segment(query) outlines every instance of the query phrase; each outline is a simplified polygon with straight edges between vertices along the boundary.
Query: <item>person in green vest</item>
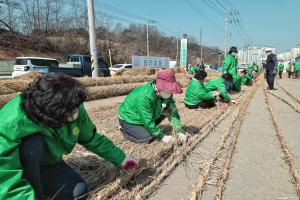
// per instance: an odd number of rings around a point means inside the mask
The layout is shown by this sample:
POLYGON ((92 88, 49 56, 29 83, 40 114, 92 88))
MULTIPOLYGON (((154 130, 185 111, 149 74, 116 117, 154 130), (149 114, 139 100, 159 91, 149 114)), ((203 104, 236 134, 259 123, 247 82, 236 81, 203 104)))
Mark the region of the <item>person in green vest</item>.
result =
POLYGON ((298 59, 294 65, 294 69, 295 77, 297 79, 299 79, 300 75, 300 58, 299 61, 298 59))
POLYGON ((118 111, 119 115, 119 119, 120 129, 124 137, 129 140, 136 143, 149 142, 155 139, 162 139, 163 142, 168 143, 176 139, 170 135, 168 135, 157 126, 166 118, 168 118, 180 142, 184 142, 187 140, 187 136, 183 132, 180 117, 174 100, 172 96, 174 94, 178 94, 183 92, 180 86, 176 81, 174 72, 167 70, 162 70, 157 73, 156 81, 151 81, 140 87, 133 90, 126 98, 121 105, 118 111))
POLYGON ((68 200, 78 198, 87 193, 87 183, 67 164, 62 160, 62 156, 70 153, 77 143, 117 166, 126 170, 139 167, 138 161, 131 157, 126 155, 121 149, 117 147, 104 135, 98 134, 95 126, 89 117, 83 105, 87 95, 87 91, 86 87, 76 80, 66 75, 50 73, 35 80, 25 91, 8 102, 0 110, 0 186, 0 199, 11 200, 27 200, 42 199, 55 196, 55 200, 68 200))
POLYGON ((228 93, 228 89, 232 83, 232 75, 228 73, 225 74, 224 73, 221 77, 214 79, 213 79, 209 81, 204 84, 205 88, 209 91, 218 91, 220 92, 220 96, 221 100, 228 103, 228 102, 237 103, 237 101, 232 99, 231 95, 228 93))
POLYGON ((196 74, 197 72, 198 70, 199 72, 199 68, 197 66, 193 65, 191 67, 190 65, 188 72, 191 74, 196 74))
POLYGON ((242 74, 241 77, 242 77, 241 80, 241 85, 245 85, 249 86, 252 85, 253 78, 252 71, 251 73, 247 73, 247 70, 244 69, 241 73, 242 74))
POLYGON ((186 90, 184 100, 185 106, 190 109, 193 109, 201 107, 202 108, 210 108, 215 106, 215 98, 220 95, 220 91, 209 91, 205 88, 204 83, 207 76, 206 72, 202 70, 199 70, 194 76, 194 77, 190 82, 186 90))
POLYGON ((288 74, 288 78, 292 77, 291 76, 291 62, 289 62, 287 66, 286 70, 288 74))
POLYGON ((224 61, 223 72, 224 74, 228 73, 231 74, 232 78, 233 78, 232 85, 231 87, 230 85, 230 91, 233 90, 237 92, 240 92, 240 79, 239 75, 237 71, 237 61, 236 56, 238 52, 237 47, 231 47, 224 61))
POLYGON ((279 78, 282 79, 282 74, 284 70, 284 64, 282 63, 280 63, 278 67, 279 69, 279 78))

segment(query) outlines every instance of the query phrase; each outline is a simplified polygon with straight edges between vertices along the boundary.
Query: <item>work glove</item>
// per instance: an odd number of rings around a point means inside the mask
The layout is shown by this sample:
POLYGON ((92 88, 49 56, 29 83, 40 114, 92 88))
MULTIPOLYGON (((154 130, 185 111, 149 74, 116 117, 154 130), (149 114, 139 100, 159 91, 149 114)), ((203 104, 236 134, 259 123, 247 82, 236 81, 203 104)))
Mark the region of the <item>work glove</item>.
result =
POLYGON ((121 165, 122 169, 127 170, 131 169, 135 169, 139 168, 139 162, 135 159, 129 156, 126 156, 124 160, 123 160, 121 165))
POLYGON ((177 133, 178 140, 182 143, 185 143, 187 140, 187 135, 181 132, 177 133))
POLYGON ((231 103, 236 104, 239 102, 236 100, 231 100, 231 103))
POLYGON ((214 93, 215 97, 220 96, 220 92, 218 91, 214 91, 214 93))
POLYGON ((162 142, 166 143, 170 143, 174 141, 175 139, 175 138, 169 135, 165 135, 164 137, 163 135, 162 142))

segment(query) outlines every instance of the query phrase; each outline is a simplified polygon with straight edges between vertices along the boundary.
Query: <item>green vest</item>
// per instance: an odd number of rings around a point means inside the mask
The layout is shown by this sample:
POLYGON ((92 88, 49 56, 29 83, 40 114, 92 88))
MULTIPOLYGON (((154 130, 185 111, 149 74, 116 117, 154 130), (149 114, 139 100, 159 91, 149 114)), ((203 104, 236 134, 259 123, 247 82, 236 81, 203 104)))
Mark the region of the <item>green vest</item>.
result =
POLYGON ((97 133, 94 125, 91 121, 83 105, 80 106, 78 118, 73 122, 67 124, 57 130, 43 126, 32 121, 27 117, 22 107, 22 96, 17 96, 6 104, 0 109, 0 161, 0 199, 16 199, 21 200, 34 199, 34 191, 26 179, 22 178, 23 170, 20 163, 19 150, 19 145, 24 137, 37 133, 41 134, 47 144, 47 148, 43 162, 44 165, 59 163, 62 159, 62 156, 70 153, 78 142, 87 149, 95 153, 118 166, 120 166, 125 156, 122 150, 117 147, 106 137, 97 133))
POLYGON ((203 83, 201 83, 197 80, 196 79, 192 79, 189 84, 185 92, 184 102, 189 105, 196 105, 206 100, 211 100, 215 98, 215 96, 213 92, 206 89, 203 83))
POLYGON ((175 102, 171 96, 169 99, 164 99, 160 98, 156 95, 156 91, 154 89, 154 81, 151 81, 146 84, 140 87, 135 89, 129 94, 121 105, 118 111, 120 119, 125 121, 130 124, 137 125, 143 125, 153 136, 159 138, 166 134, 162 132, 159 127, 155 124, 155 120, 157 120, 161 115, 164 109, 168 106, 170 113, 168 113, 170 117, 171 124, 177 133, 178 132, 182 131, 182 126, 178 112, 176 107, 175 102))
POLYGON ((231 97, 226 90, 225 82, 224 78, 220 77, 219 78, 213 79, 204 84, 205 88, 209 91, 213 91, 218 90, 220 92, 220 96, 222 99, 223 100, 227 102, 231 101, 231 97))
POLYGON ((237 79, 237 61, 233 55, 229 54, 228 54, 225 59, 224 61, 223 72, 224 73, 230 73, 235 81, 236 77, 237 79))

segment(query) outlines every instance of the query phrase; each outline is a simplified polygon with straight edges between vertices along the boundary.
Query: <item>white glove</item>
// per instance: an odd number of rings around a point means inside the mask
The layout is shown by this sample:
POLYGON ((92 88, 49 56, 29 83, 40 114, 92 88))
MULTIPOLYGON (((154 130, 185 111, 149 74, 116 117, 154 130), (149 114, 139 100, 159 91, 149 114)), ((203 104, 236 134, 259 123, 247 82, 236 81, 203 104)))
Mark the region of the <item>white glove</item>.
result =
POLYGON ((238 102, 235 100, 231 100, 231 103, 237 104, 238 102))
POLYGON ((121 165, 124 170, 134 169, 139 168, 139 162, 135 159, 130 156, 126 156, 124 160, 123 160, 121 165))
POLYGON ((169 143, 174 141, 175 139, 175 138, 169 135, 165 135, 164 137, 163 135, 162 141, 165 143, 169 143))
POLYGON ((177 132, 177 136, 179 140, 181 143, 185 143, 187 140, 187 135, 183 133, 179 132, 178 134, 177 132))

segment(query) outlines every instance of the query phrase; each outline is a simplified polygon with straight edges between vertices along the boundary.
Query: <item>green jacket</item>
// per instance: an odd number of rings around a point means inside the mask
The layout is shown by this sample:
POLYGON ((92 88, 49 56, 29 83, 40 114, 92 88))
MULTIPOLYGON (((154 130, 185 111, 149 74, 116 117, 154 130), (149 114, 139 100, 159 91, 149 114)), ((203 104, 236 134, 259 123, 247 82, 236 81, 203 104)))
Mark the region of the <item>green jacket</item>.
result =
POLYGON ((188 71, 188 72, 192 74, 196 74, 199 70, 196 66, 191 66, 188 71))
POLYGON ((247 73, 251 73, 253 71, 257 71, 258 70, 257 66, 253 65, 251 66, 246 68, 246 71, 247 73))
POLYGON ((204 84, 205 88, 209 91, 213 91, 218 90, 220 92, 220 96, 222 99, 223 100, 227 102, 231 101, 231 97, 226 90, 225 81, 225 79, 221 77, 215 79, 213 79, 204 84))
POLYGON ((251 84, 252 80, 253 80, 253 76, 249 74, 246 74, 241 80, 241 85, 247 85, 251 84))
POLYGON ((237 73, 237 61, 233 55, 229 54, 228 54, 225 59, 224 61, 223 72, 224 73, 230 73, 232 75, 234 80, 235 80, 237 73))
POLYGON ((284 65, 283 64, 279 64, 278 68, 279 66, 279 71, 283 71, 284 69, 284 65))
POLYGON ((233 87, 234 91, 239 92, 241 91, 241 78, 239 74, 235 74, 237 75, 233 78, 233 87))
POLYGON ((118 111, 120 119, 125 121, 130 124, 137 125, 143 125, 149 132, 151 134, 155 137, 160 138, 165 135, 155 123, 155 122, 161 115, 164 109, 168 106, 169 108, 167 114, 171 123, 172 127, 174 128, 176 132, 182 132, 182 126, 178 112, 176 107, 175 102, 171 96, 169 99, 162 99, 157 96, 154 87, 154 81, 151 81, 140 87, 133 90, 126 98, 120 107, 118 111))
POLYGON ((215 96, 213 92, 206 89, 203 83, 201 83, 197 80, 196 79, 192 79, 189 84, 186 90, 185 95, 184 102, 189 105, 196 105, 200 103, 205 100, 211 100, 215 98, 215 96))
POLYGON ((294 64, 294 70, 300 70, 300 60, 294 64))
POLYGON ((22 108, 22 97, 19 95, 3 106, 0 110, 0 189, 0 199, 23 200, 34 199, 34 191, 26 179, 22 178, 23 170, 20 163, 19 148, 22 138, 39 132, 44 138, 48 146, 43 163, 45 165, 57 163, 61 160, 63 155, 69 154, 77 143, 81 144, 87 149, 95 153, 118 166, 120 166, 126 155, 106 137, 97 133, 94 125, 91 121, 82 104, 79 109, 79 116, 75 121, 65 125, 61 129, 55 130, 35 123, 28 118, 22 108))

